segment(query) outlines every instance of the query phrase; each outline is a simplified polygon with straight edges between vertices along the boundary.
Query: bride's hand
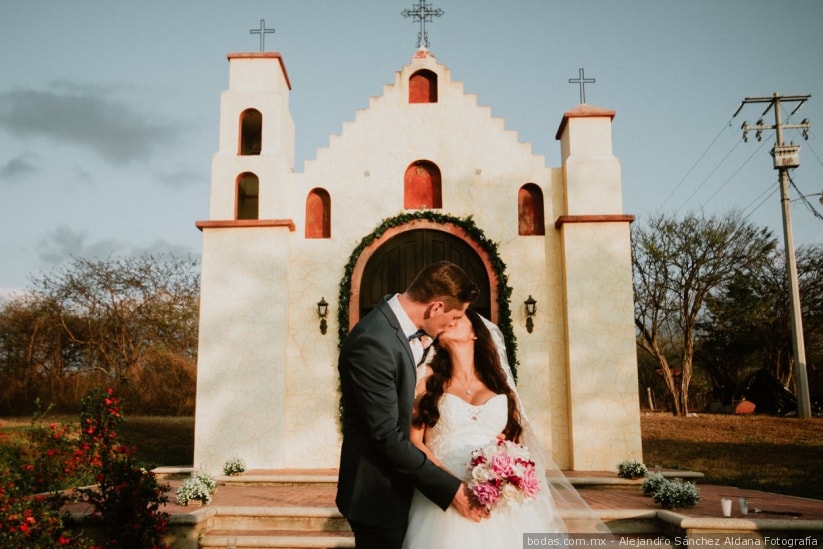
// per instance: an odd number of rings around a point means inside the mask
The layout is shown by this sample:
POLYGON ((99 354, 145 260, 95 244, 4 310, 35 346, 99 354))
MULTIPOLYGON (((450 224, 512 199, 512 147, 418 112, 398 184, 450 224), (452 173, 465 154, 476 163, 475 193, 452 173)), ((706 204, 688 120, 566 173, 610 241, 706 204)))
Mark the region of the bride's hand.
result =
POLYGON ((461 483, 460 487, 454 497, 452 504, 461 515, 475 522, 479 522, 484 519, 490 516, 489 510, 478 504, 465 483, 461 483))

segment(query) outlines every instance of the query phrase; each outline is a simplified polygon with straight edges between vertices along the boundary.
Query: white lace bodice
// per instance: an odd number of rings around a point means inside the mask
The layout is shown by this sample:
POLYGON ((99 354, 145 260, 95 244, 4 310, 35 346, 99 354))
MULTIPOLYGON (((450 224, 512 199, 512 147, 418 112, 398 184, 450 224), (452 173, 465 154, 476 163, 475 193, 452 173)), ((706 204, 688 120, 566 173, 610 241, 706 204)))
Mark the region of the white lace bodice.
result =
POLYGON ((495 395, 483 404, 475 406, 452 394, 444 393, 439 402, 440 418, 435 426, 426 430, 425 443, 448 471, 464 480, 469 480, 469 471, 467 465, 471 457, 472 451, 492 442, 505 429, 508 418, 508 404, 506 395, 502 394, 495 395))

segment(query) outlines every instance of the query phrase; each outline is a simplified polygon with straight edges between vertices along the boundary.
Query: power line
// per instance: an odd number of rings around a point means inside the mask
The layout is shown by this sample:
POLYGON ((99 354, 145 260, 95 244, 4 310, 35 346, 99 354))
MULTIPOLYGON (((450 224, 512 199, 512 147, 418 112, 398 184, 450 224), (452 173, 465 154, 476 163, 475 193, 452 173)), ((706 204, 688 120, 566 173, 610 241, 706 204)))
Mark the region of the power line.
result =
POLYGON ((807 141, 806 147, 811 151, 813 155, 817 160, 820 165, 823 166, 823 161, 813 148, 811 146, 807 141))
POLYGON ((717 135, 699 157, 692 165, 680 181, 659 206, 657 209, 660 210, 682 185, 706 154, 709 152, 720 137, 731 124, 732 119, 729 119, 728 123, 725 123, 717 135))
POLYGON ((780 191, 778 186, 772 187, 771 184, 775 181, 770 181, 768 186, 743 209, 743 215, 745 216, 745 220, 748 221, 750 217, 772 197, 780 191), (754 203, 758 204, 747 214, 745 213, 754 203))
MULTIPOLYGON (((740 145, 741 141, 739 139, 737 142, 704 179, 693 191, 684 201, 683 205, 689 202, 695 195, 709 180, 720 167, 736 149, 740 145)), ((679 210, 680 208, 676 209, 679 210)))
MULTIPOLYGON (((823 215, 820 214, 808 200, 806 195, 805 195, 799 190, 790 174, 788 176, 790 184, 795 190, 798 194, 801 200, 812 213, 816 217, 823 220, 823 215)), ((823 193, 817 193, 818 195, 823 193)), ((823 200, 823 198, 820 199, 823 200)))
MULTIPOLYGON (((704 202, 709 202, 713 198, 721 191, 722 191, 725 186, 746 166, 763 147, 767 143, 763 142, 753 153, 749 155, 749 157, 744 160, 743 163, 738 166, 736 170, 734 170, 730 176, 726 178, 726 180, 721 183, 717 190, 712 193, 704 202)), ((733 149, 728 153, 730 154, 735 150, 733 149)), ((738 140, 737 144, 739 145, 740 143, 738 140)), ((738 147, 735 145, 735 149, 738 147)), ((694 193, 691 194, 694 195, 694 193)))

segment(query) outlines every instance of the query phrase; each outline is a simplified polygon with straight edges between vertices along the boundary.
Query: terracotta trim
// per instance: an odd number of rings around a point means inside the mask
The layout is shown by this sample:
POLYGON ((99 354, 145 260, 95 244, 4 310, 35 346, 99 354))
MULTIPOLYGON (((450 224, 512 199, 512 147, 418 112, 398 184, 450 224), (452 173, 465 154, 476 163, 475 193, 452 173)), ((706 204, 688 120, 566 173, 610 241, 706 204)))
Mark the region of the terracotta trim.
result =
POLYGON ((290 219, 265 219, 263 220, 214 220, 196 221, 195 226, 202 232, 203 229, 245 228, 257 228, 284 227, 288 228, 290 232, 294 232, 296 228, 294 221, 290 219))
POLYGON ((489 279, 490 291, 490 313, 492 322, 497 322, 499 305, 498 304, 498 278, 490 257, 477 241, 462 228, 449 222, 443 224, 423 219, 416 219, 388 229, 369 246, 362 250, 356 261, 351 278, 351 285, 349 289, 349 329, 350 331, 359 320, 359 291, 365 267, 372 255, 385 243, 399 234, 410 230, 419 229, 437 230, 448 233, 462 240, 477 253, 486 270, 489 279))
POLYGON ((230 61, 233 59, 277 59, 279 62, 289 90, 292 89, 289 78, 282 56, 279 52, 242 52, 238 53, 228 53, 226 58, 230 61))
POLYGON ((573 223, 597 223, 620 222, 625 222, 632 223, 635 219, 635 215, 619 214, 609 215, 603 214, 601 215, 567 215, 559 216, 555 223, 555 228, 560 229, 564 224, 573 223))

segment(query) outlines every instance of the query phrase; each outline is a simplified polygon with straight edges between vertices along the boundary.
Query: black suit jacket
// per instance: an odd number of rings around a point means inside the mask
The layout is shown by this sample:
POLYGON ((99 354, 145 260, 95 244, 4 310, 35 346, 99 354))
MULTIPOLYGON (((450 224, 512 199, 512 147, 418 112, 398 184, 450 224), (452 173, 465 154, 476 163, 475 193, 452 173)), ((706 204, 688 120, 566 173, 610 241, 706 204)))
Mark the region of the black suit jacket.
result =
POLYGON ((409 441, 416 377, 415 365, 409 342, 388 303, 385 299, 357 324, 343 343, 338 364, 341 382, 343 409, 343 436, 336 503, 340 511, 347 519, 388 528, 405 527, 413 486, 445 510, 449 506, 460 485, 460 480, 435 465, 409 441))

